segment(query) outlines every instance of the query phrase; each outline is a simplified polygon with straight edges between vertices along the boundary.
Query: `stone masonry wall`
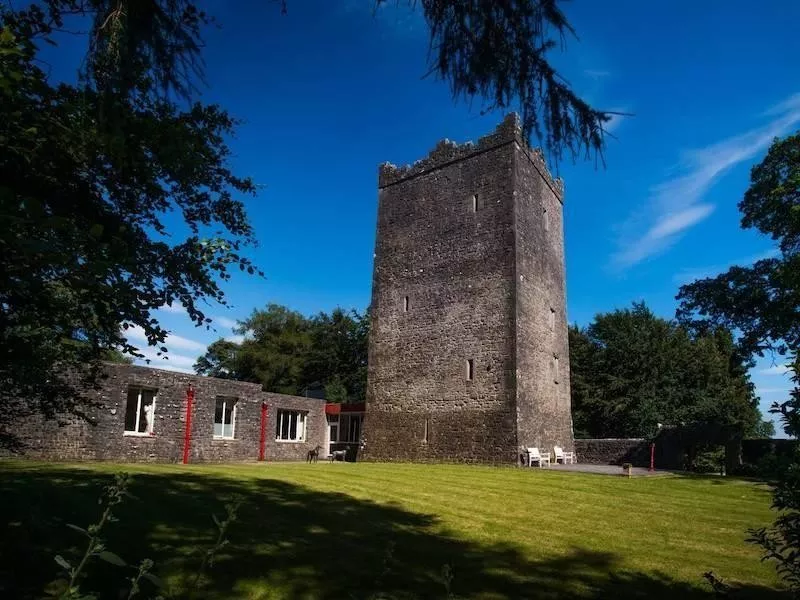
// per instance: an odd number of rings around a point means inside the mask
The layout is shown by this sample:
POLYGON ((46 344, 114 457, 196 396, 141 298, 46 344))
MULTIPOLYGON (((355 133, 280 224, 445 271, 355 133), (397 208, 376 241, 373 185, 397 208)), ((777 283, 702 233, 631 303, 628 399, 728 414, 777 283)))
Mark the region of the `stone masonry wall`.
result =
POLYGON ((364 430, 366 447, 362 457, 368 460, 443 460, 515 463, 521 446, 540 439, 572 448, 569 398, 560 201, 561 184, 550 177, 541 160, 542 172, 519 166, 522 143, 517 119, 512 116, 476 145, 442 142, 424 159, 408 167, 382 165, 379 174, 379 202, 373 284, 367 406, 364 430), (553 210, 551 249, 541 256, 546 244, 536 232, 540 216, 535 207, 546 205, 553 210), (544 357, 560 353, 563 379, 557 386, 544 380, 549 364, 544 357), (559 309, 557 333, 537 329, 545 306, 559 309), (521 288, 517 270, 521 257, 527 261, 523 267, 533 286, 521 288), (467 375, 468 361, 472 361, 472 380, 467 375), (518 363, 519 349, 524 353, 524 362, 518 363))
POLYGON ((523 144, 515 143, 515 188, 516 274, 516 328, 518 436, 521 447, 552 448, 557 445, 572 451, 572 429, 567 321, 563 222, 562 187, 554 183, 548 174, 540 153, 528 150, 523 144))
POLYGON ((648 440, 642 439, 576 439, 574 442, 578 463, 619 465, 628 462, 635 466, 644 467, 649 466, 650 454, 650 444, 648 440))
POLYGON ((365 430, 366 445, 365 459, 438 460, 508 462, 516 456, 514 391, 513 280, 514 235, 513 228, 513 152, 508 142, 447 162, 458 155, 457 146, 444 142, 432 154, 437 168, 405 171, 405 178, 394 177, 394 167, 383 166, 380 174, 379 205, 371 313, 370 355, 365 430), (467 360, 473 360, 473 379, 467 377, 467 360))
POLYGON ((182 461, 187 404, 186 391, 190 384, 194 389, 190 451, 190 462, 233 462, 258 460, 262 401, 267 403, 266 446, 266 460, 303 460, 310 448, 323 444, 325 426, 324 401, 262 392, 261 385, 192 375, 144 367, 109 363, 99 389, 85 391, 87 420, 76 416, 63 416, 57 420, 47 420, 35 415, 15 423, 14 435, 23 445, 23 456, 37 459, 75 461, 91 460, 173 462, 182 461), (132 435, 125 432, 125 409, 130 386, 156 390, 153 435, 132 435), (305 442, 285 442, 276 440, 277 413, 279 409, 307 411, 305 442), (234 439, 218 439, 213 436, 215 404, 218 395, 236 400, 234 439))

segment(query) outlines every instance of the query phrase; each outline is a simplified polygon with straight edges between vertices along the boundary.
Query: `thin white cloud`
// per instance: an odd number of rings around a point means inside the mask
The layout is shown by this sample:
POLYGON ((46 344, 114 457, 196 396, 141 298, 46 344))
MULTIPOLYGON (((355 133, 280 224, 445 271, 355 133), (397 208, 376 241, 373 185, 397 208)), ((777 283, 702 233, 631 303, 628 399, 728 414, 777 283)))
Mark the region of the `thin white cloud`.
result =
MULTIPOLYGON (((163 344, 170 350, 176 349, 200 352, 205 352, 207 346, 204 343, 173 334, 168 334, 163 344)), ((141 343, 146 347, 148 346, 148 341, 143 329, 138 326, 132 326, 127 329, 122 331, 122 335, 131 340, 141 343)))
POLYGON ((185 372, 194 372, 192 367, 196 361, 196 357, 189 356, 172 353, 159 356, 156 348, 150 347, 139 350, 146 357, 139 362, 150 361, 148 366, 170 370, 175 370, 185 372))
POLYGON ((714 209, 714 206, 709 204, 700 204, 665 216, 654 224, 647 234, 649 238, 658 240, 675 235, 701 221, 708 217, 714 209))
POLYGON ((789 373, 789 367, 787 363, 783 365, 775 365, 758 371, 758 374, 763 375, 783 375, 789 373))
POLYGON ((244 341, 245 337, 244 335, 231 335, 224 338, 227 341, 233 342, 237 344, 241 344, 244 341))
POLYGON ((714 211, 714 205, 701 200, 724 173, 737 164, 750 159, 766 149, 775 137, 783 136, 800 121, 800 93, 771 108, 764 114, 773 117, 769 123, 705 147, 685 152, 680 167, 683 174, 655 185, 651 189, 645 212, 633 215, 620 229, 619 249, 612 255, 611 264, 618 270, 626 269, 652 256, 664 251, 677 241, 682 233, 706 219, 714 211))
POLYGON ((610 76, 611 72, 607 70, 599 69, 585 69, 584 74, 588 77, 594 80, 602 79, 610 76))
POLYGON ((224 327, 231 328, 231 329, 237 326, 237 322, 236 320, 221 316, 217 316, 212 318, 218 323, 224 327))
POLYGON ((184 314, 187 312, 184 306, 178 303, 174 303, 171 305, 165 305, 159 308, 159 310, 165 312, 175 314, 184 314))
POLYGON ((786 387, 757 387, 755 391, 758 396, 763 396, 784 395, 788 395, 792 388, 786 387))
POLYGON ((730 261, 724 264, 709 266, 683 269, 673 276, 673 282, 679 285, 684 285, 698 280, 712 277, 726 271, 731 267, 736 265, 743 266, 749 266, 761 260, 777 257, 780 253, 777 249, 772 249, 765 252, 739 259, 730 261))
POLYGON ((765 116, 772 116, 779 115, 797 109, 800 105, 800 92, 791 96, 785 100, 767 109, 762 115, 765 116))

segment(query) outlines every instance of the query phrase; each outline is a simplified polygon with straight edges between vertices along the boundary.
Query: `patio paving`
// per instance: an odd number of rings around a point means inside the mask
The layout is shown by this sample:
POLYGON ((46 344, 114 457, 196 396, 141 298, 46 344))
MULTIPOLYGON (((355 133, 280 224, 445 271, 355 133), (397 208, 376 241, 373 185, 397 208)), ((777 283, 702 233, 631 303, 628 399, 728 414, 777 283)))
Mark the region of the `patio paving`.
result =
MULTIPOLYGON (((597 464, 579 463, 577 464, 552 464, 549 468, 550 470, 572 472, 578 472, 599 474, 606 475, 623 476, 625 473, 620 465, 607 465, 597 464)), ((660 470, 650 471, 646 468, 638 467, 632 467, 632 476, 651 476, 664 475, 670 473, 670 471, 660 470)))

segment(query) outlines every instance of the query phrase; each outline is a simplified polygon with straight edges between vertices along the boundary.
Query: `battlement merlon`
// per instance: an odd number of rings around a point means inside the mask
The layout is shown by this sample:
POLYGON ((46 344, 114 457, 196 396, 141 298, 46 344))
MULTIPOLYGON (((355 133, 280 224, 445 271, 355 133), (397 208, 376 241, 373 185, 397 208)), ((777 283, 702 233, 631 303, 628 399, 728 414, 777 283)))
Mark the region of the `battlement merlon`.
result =
POLYGON ((541 148, 531 149, 523 137, 519 116, 515 113, 509 113, 493 132, 480 138, 477 144, 470 142, 459 144, 448 139, 441 140, 429 154, 411 165, 397 166, 387 162, 379 165, 378 187, 383 188, 465 158, 477 153, 484 152, 511 142, 517 142, 545 180, 563 203, 564 182, 559 178, 553 178, 548 169, 541 148))

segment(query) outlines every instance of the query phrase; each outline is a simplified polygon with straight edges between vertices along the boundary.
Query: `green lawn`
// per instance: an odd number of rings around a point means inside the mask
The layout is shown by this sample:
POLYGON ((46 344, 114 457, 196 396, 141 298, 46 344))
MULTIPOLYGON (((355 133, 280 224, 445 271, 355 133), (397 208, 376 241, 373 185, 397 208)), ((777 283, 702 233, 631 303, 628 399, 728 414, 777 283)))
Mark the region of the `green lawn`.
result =
MULTIPOLYGON (((763 486, 730 478, 670 476, 634 479, 522 469, 440 465, 320 464, 282 464, 219 466, 87 465, 83 466, 0 462, 0 598, 33 597, 58 574, 53 555, 75 556, 83 539, 64 524, 87 525, 97 518, 99 487, 117 470, 134 473, 133 499, 118 508, 119 521, 108 528, 108 546, 130 563, 149 556, 172 591, 180 593, 199 562, 198 548, 209 543, 214 532, 211 513, 222 514, 223 499, 237 492, 246 498, 226 546, 199 598, 366 598, 381 591, 394 597, 445 598, 441 574, 445 563, 453 569, 452 594, 462 598, 712 598, 701 574, 710 569, 725 579, 745 586, 745 597, 771 597, 777 582, 772 565, 760 564, 758 549, 744 542, 746 528, 770 522, 769 491, 763 486)), ((119 567, 106 566, 91 576, 96 588, 130 575, 119 567)))

